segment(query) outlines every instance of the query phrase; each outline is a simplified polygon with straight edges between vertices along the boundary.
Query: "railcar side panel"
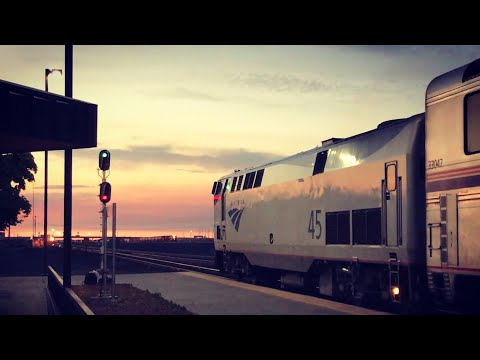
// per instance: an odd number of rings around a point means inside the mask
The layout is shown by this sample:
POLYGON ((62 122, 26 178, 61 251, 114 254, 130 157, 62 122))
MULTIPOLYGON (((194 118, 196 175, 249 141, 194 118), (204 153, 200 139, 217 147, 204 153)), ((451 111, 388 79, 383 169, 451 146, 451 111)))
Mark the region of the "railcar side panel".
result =
POLYGON ((444 306, 458 305, 465 300, 480 301, 480 247, 479 242, 480 224, 480 198, 480 80, 477 76, 467 80, 464 75, 472 70, 480 70, 478 61, 443 75, 433 80, 427 89, 426 102, 426 205, 427 213, 426 236, 427 241, 426 254, 430 292, 437 305, 444 306))

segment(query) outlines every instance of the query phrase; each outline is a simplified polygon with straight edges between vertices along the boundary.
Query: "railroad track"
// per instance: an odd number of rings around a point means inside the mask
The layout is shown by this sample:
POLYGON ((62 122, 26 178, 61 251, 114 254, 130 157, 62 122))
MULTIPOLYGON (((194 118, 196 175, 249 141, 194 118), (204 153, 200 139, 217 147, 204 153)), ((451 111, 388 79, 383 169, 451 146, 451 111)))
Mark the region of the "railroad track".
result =
MULTIPOLYGON (((212 257, 196 255, 176 254, 164 253, 156 253, 143 251, 127 250, 116 250, 116 259, 123 259, 151 266, 155 266, 177 270, 192 271, 204 273, 212 275, 220 275, 223 277, 229 277, 221 275, 220 271, 214 268, 214 258, 212 257)), ((80 246, 81 247, 74 247, 75 249, 100 254, 100 249, 88 249, 86 250, 80 246)), ((111 256, 112 254, 111 250, 107 250, 107 255, 111 256)))

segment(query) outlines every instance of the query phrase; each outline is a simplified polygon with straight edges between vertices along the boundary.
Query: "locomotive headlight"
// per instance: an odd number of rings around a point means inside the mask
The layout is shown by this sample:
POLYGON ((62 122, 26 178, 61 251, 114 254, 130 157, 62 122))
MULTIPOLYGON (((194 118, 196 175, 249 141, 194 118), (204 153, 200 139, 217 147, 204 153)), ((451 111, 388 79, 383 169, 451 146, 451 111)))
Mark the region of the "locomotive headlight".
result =
POLYGON ((400 290, 398 286, 395 286, 391 288, 392 295, 395 296, 393 297, 399 296, 400 292, 400 290))

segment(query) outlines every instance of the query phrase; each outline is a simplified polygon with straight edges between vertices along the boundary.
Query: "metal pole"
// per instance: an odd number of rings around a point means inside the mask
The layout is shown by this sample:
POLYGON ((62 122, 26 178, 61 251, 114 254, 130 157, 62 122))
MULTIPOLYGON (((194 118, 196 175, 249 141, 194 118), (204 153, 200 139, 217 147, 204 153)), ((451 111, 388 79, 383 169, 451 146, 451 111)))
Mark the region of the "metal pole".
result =
POLYGON ((32 245, 35 239, 35 187, 35 183, 33 183, 33 198, 32 203, 33 201, 32 207, 33 215, 32 213, 33 218, 32 231, 33 232, 32 239, 32 245))
POLYGON ((103 286, 102 297, 107 297, 107 244, 106 240, 107 234, 107 211, 106 204, 103 204, 102 213, 103 217, 102 224, 102 233, 103 255, 103 267, 102 271, 103 279, 103 286))
MULTIPOLYGON (((45 165, 44 188, 44 234, 43 238, 44 252, 44 275, 47 275, 48 257, 48 235, 47 237, 48 229, 48 171, 48 152, 46 149, 45 154, 45 165)), ((49 70, 51 69, 45 69, 45 91, 48 92, 48 78, 49 74, 55 71, 63 72, 59 69, 49 70)))
MULTIPOLYGON (((43 241, 44 251, 44 258, 43 275, 46 276, 47 274, 48 254, 47 256, 48 248, 47 238, 48 210, 48 151, 45 151, 45 157, 44 161, 45 165, 44 186, 44 237, 43 241)), ((48 69, 46 69, 45 82, 45 91, 48 91, 48 86, 47 73, 48 69)))
MULTIPOLYGON (((63 276, 63 284, 65 288, 71 288, 71 241, 72 219, 72 149, 65 149, 65 165, 64 188, 64 253, 63 276)), ((65 45, 65 96, 72 98, 73 96, 73 45, 65 45)))
POLYGON ((112 299, 115 299, 115 270, 116 244, 116 203, 113 203, 112 220, 112 299))

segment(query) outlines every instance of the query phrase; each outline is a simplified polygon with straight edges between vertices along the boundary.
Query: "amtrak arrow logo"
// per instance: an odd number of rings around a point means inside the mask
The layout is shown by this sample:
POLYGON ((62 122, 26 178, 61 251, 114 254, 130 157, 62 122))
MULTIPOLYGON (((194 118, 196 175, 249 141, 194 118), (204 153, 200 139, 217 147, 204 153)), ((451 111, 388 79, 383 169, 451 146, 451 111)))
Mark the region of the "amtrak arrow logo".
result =
POLYGON ((228 212, 228 214, 237 232, 239 227, 242 214, 244 210, 245 209, 238 210, 240 209, 234 208, 228 212))

